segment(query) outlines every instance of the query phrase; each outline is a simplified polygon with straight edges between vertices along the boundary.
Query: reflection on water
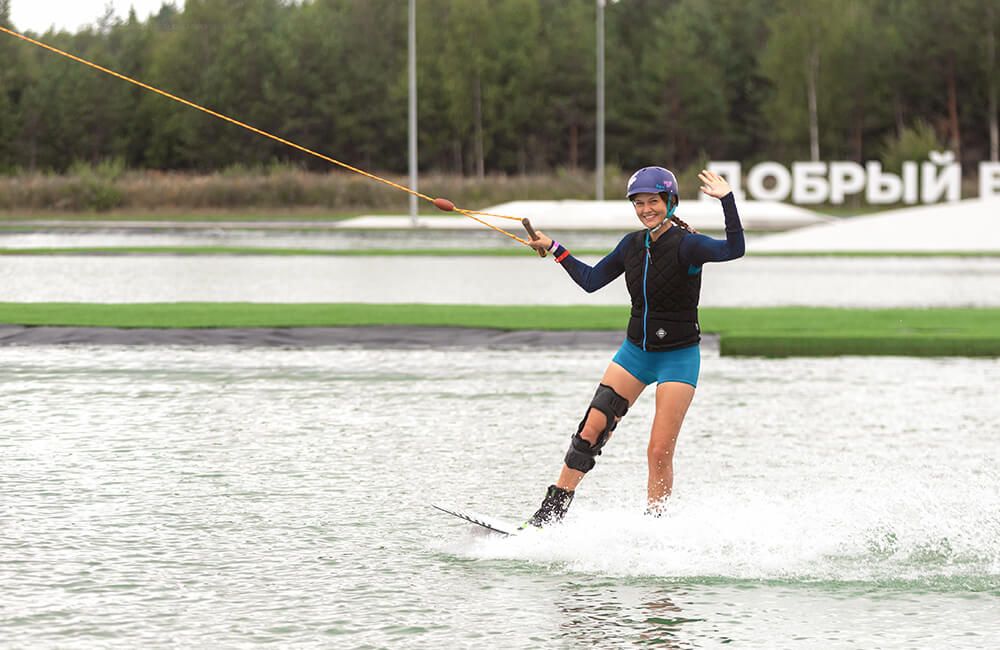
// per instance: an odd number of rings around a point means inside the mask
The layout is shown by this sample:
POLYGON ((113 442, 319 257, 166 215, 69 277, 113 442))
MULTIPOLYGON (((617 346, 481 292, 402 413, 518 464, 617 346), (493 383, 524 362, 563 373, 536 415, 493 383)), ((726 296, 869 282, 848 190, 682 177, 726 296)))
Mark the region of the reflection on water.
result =
POLYGON ((530 350, 530 358, 509 350, 422 350, 123 347, 0 348, 0 631, 9 647, 178 645, 185 646, 489 647, 770 647, 789 638, 806 647, 994 647, 1000 639, 1000 518, 998 361, 981 359, 731 359, 705 353, 702 380, 678 444, 675 493, 663 518, 644 518, 645 448, 652 415, 652 394, 641 396, 583 484, 564 525, 508 538, 474 535, 469 526, 431 510, 430 502, 463 506, 508 519, 525 518, 554 477, 571 434, 613 350, 530 350))
MULTIPOLYGON (((655 599, 643 603, 646 617, 643 623, 649 628, 644 631, 640 631, 639 638, 643 645, 654 645, 670 648, 682 648, 680 642, 688 636, 684 634, 684 627, 689 624, 706 622, 704 618, 685 618, 681 607, 677 606, 668 594, 664 594, 655 599)), ((732 639, 724 637, 715 639, 718 643, 730 643, 732 639)))
POLYGON ((733 639, 705 634, 705 630, 693 625, 707 622, 705 618, 692 618, 685 616, 684 610, 674 601, 674 591, 659 588, 641 589, 620 588, 612 584, 600 584, 593 586, 568 583, 561 586, 563 591, 556 605, 561 622, 559 638, 576 647, 595 646, 600 647, 613 646, 627 638, 640 645, 652 645, 670 649, 691 647, 692 642, 730 643, 733 639), (636 599, 635 604, 628 602, 632 598, 636 599))

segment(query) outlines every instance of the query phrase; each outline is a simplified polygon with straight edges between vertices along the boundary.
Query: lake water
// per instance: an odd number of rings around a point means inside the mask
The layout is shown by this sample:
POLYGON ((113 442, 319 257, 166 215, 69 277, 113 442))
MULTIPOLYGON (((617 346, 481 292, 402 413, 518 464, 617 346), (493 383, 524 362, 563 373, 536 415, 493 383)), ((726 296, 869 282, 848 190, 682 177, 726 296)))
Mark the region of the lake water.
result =
POLYGON ((700 387, 677 446, 675 494, 663 519, 643 517, 646 446, 653 396, 644 395, 616 431, 561 526, 508 539, 488 536, 427 506, 437 501, 517 520, 529 516, 554 478, 571 435, 613 350, 403 350, 68 346, 0 348, 0 644, 7 647, 280 646, 366 648, 660 646, 753 648, 994 647, 1000 642, 1000 416, 998 360, 881 358, 785 359, 722 358, 706 349, 700 387))
MULTIPOLYGON (((240 247, 289 248, 321 250, 410 249, 478 249, 516 247, 510 240, 489 230, 455 231, 424 229, 384 230, 311 230, 275 229, 270 223, 258 230, 230 227, 173 229, 161 227, 93 227, 83 222, 78 228, 65 227, 46 231, 32 226, 25 226, 23 232, 16 229, 0 230, 0 249, 104 247, 240 247)), ((580 248, 612 250, 625 233, 599 231, 571 231, 557 234, 580 248)))
MULTIPOLYGON (((583 292, 550 260, 527 255, 520 257, 419 257, 397 256, 335 257, 213 256, 0 256, 0 301, 135 302, 212 301, 509 304, 628 304, 623 278, 593 295, 583 292)), ((705 265, 701 305, 708 306, 753 306, 796 305, 860 307, 1000 306, 1000 258, 756 258, 750 257, 727 263, 705 265)))

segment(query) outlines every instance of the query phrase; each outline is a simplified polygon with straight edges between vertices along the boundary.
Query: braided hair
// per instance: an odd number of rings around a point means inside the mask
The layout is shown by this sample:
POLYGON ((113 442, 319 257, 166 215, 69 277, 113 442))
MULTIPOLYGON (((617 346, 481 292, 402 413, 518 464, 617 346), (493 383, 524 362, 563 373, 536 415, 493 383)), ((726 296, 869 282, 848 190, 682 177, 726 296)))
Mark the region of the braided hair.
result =
MULTIPOLYGON (((669 219, 684 230, 692 234, 696 234, 698 231, 694 229, 685 222, 675 215, 671 215, 669 219)), ((680 202, 676 195, 665 192, 660 192, 659 194, 664 201, 668 206, 668 210, 671 205, 675 205, 680 202)))

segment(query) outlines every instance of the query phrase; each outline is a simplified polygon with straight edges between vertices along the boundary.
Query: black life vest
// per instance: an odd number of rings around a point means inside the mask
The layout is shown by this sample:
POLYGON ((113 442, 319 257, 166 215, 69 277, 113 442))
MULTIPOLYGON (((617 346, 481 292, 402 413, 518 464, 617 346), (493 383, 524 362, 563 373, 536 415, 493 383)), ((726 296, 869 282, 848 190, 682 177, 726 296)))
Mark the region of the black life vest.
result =
POLYGON ((680 241, 689 233, 677 225, 671 227, 654 242, 645 229, 633 233, 625 251, 625 277, 632 305, 627 335, 631 342, 647 351, 663 351, 687 346, 700 342, 700 332, 697 309, 700 295, 701 273, 689 274, 687 267, 682 267, 679 258, 680 241))

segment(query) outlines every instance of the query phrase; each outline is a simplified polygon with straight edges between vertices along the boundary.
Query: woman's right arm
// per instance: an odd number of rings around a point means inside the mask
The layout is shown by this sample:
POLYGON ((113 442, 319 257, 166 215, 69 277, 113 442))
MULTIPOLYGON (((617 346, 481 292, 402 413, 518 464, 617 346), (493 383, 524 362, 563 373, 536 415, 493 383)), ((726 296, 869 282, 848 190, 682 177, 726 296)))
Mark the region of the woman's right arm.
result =
POLYGON ((582 288, 589 293, 593 292, 605 286, 618 277, 624 272, 624 253, 627 236, 621 240, 614 250, 592 267, 571 255, 567 249, 557 242, 538 232, 540 243, 544 242, 544 247, 550 250, 556 262, 562 265, 571 278, 582 288))

